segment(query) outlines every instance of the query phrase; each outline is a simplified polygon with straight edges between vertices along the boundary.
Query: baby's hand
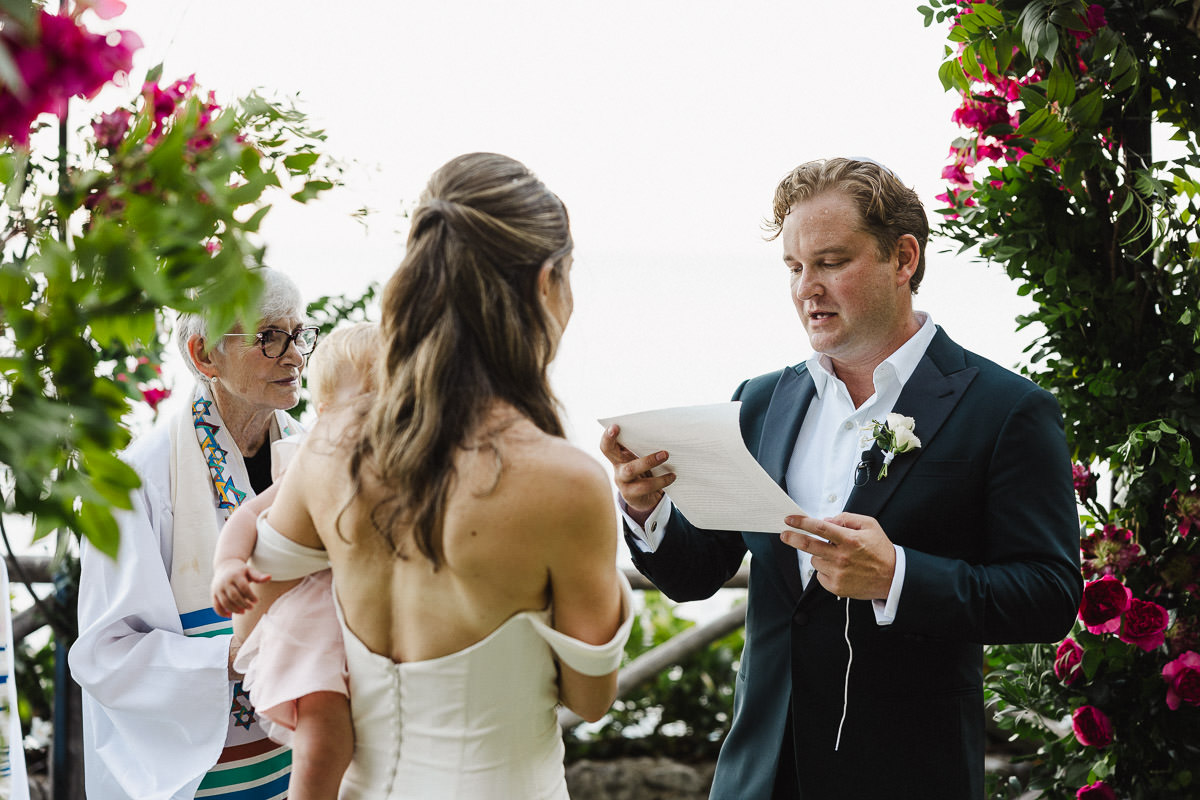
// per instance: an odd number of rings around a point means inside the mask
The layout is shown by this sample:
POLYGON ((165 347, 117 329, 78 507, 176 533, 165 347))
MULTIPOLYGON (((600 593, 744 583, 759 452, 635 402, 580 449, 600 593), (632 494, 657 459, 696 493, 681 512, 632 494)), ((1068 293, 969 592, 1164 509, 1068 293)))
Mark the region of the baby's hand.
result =
POLYGON ((262 583, 270 581, 270 576, 255 569, 241 559, 232 558, 221 562, 215 568, 212 589, 213 609, 220 615, 226 617, 249 610, 258 600, 252 587, 252 583, 262 583))

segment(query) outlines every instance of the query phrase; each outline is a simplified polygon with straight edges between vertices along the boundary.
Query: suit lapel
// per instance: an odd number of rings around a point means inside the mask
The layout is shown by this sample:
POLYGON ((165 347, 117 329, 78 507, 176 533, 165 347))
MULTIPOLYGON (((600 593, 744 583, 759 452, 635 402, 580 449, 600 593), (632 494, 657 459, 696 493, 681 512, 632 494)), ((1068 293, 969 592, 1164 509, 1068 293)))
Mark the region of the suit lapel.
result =
POLYGON ((940 329, 903 389, 893 409, 897 413, 914 418, 915 424, 914 432, 923 444, 918 451, 897 456, 889 467, 888 476, 881 480, 875 479, 883 460, 878 445, 873 446, 874 464, 865 484, 854 489, 845 507, 847 512, 876 517, 916 462, 920 459, 979 371, 976 367, 966 367, 962 348, 955 344, 940 329))
MULTIPOLYGON (((784 371, 776 386, 766 413, 756 458, 768 474, 786 491, 786 473, 800 428, 809 406, 815 396, 815 385, 806 368, 802 365, 784 371)), ((803 590, 796 551, 774 536, 772 540, 772 548, 776 556, 776 562, 793 596, 799 599, 803 590)))

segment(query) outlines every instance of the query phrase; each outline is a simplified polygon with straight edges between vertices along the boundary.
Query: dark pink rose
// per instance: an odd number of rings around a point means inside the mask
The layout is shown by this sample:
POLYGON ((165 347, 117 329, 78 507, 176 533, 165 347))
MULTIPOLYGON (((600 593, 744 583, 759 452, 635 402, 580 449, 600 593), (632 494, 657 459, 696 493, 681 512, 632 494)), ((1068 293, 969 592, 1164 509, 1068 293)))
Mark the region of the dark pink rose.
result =
POLYGON ((1082 660, 1083 650, 1081 646, 1072 639, 1068 637, 1057 647, 1054 668, 1055 675, 1065 684, 1069 685, 1075 682, 1082 673, 1082 660))
POLYGON ((1105 782, 1101 780, 1078 789, 1076 795, 1077 800, 1117 800, 1115 793, 1105 782))
POLYGON ((1134 598, 1123 616, 1118 636, 1124 642, 1135 645, 1148 652, 1162 645, 1165 639, 1165 634, 1169 621, 1167 610, 1156 603, 1134 598))
POLYGON ((1162 675, 1168 684, 1166 700, 1168 707, 1173 710, 1177 710, 1182 702, 1194 706, 1200 706, 1200 654, 1190 650, 1164 666, 1162 675))
POLYGON ((1092 705, 1085 705, 1075 710, 1072 715, 1073 730, 1078 741, 1085 746, 1106 747, 1113 742, 1113 734, 1111 720, 1101 711, 1092 705))
POLYGON ((1089 632, 1094 634, 1116 632, 1120 627, 1120 617, 1129 607, 1132 596, 1130 590, 1113 576, 1106 576, 1085 585, 1079 611, 1079 616, 1089 632))

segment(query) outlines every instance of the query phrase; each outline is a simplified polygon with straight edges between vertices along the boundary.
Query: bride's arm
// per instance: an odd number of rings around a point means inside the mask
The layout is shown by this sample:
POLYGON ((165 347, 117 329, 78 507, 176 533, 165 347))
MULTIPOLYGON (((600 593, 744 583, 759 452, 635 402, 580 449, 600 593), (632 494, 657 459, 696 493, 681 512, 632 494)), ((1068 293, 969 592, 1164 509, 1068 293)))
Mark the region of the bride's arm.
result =
MULTIPOLYGON (((546 498, 547 512, 544 520, 555 527, 547 532, 554 629, 589 645, 603 645, 612 641, 622 622, 622 596, 616 560, 617 528, 614 506, 605 473, 595 461, 577 451, 570 464, 561 464, 554 481, 554 497, 546 498)), ((606 714, 616 696, 617 669, 598 675, 587 675, 570 668, 560 656, 560 701, 585 720, 594 721, 606 714)))

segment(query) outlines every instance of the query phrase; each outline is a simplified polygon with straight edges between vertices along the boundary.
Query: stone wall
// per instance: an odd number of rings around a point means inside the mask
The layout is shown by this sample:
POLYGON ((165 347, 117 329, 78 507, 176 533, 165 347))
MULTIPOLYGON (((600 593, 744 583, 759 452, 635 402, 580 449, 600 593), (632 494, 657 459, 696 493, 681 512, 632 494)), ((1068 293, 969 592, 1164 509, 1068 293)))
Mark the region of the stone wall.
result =
POLYGON ((580 760, 567 766, 566 775, 569 793, 572 800, 706 800, 711 785, 715 762, 691 765, 661 758, 641 757, 600 761, 580 760))

